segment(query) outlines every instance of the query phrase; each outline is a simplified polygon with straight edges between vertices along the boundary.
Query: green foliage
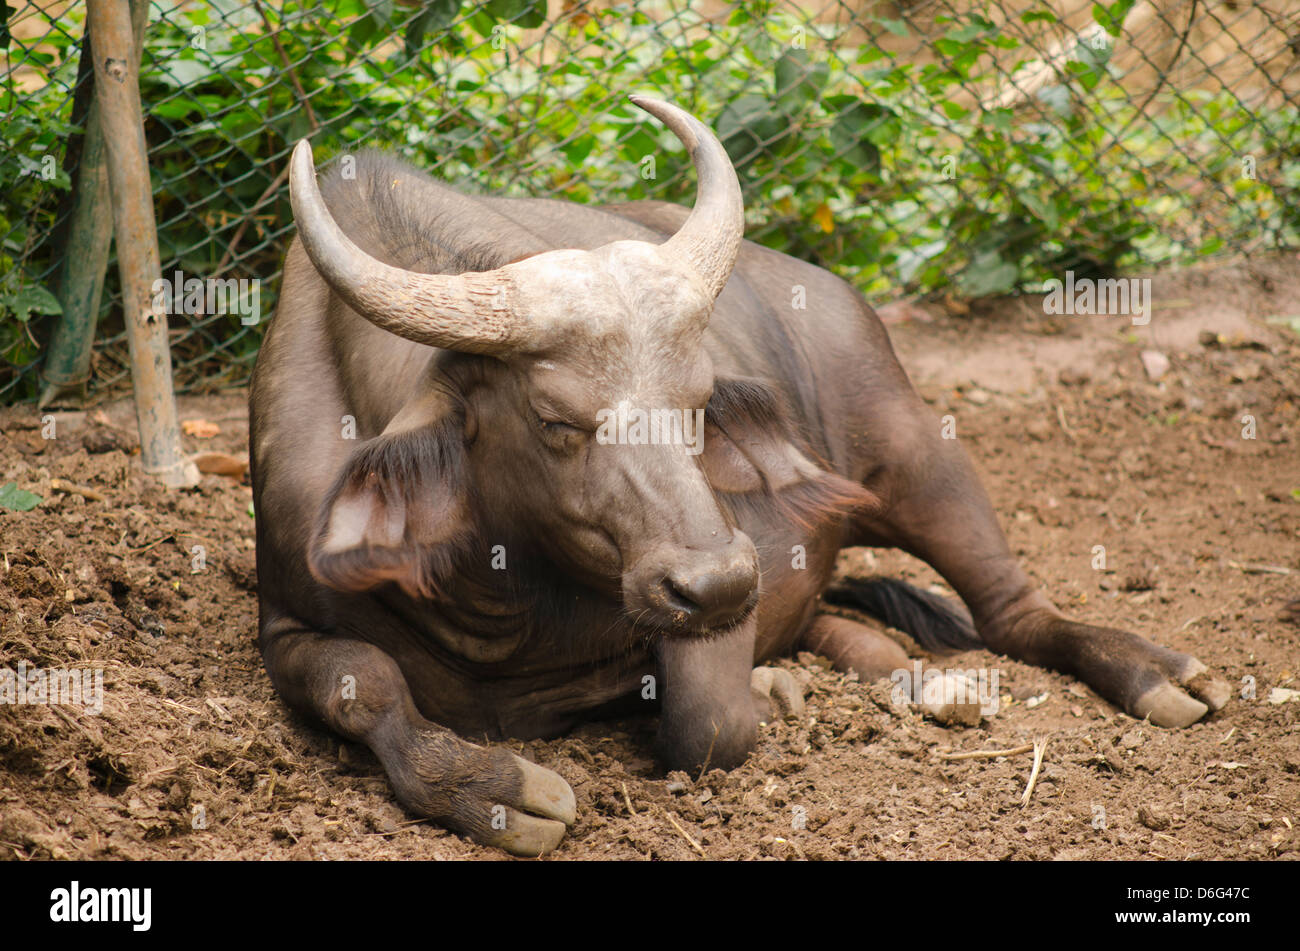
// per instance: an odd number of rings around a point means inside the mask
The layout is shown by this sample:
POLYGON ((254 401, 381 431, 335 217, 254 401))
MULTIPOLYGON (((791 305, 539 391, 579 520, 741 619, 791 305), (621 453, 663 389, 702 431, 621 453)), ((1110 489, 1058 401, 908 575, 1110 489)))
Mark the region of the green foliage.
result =
MULTIPOLYGON (((1291 196, 1300 186, 1300 163, 1278 164, 1270 157, 1298 139, 1295 109, 1246 116, 1230 94, 1165 93, 1172 105, 1152 121, 1113 73, 1107 44, 1079 43, 1056 81, 1019 108, 988 105, 1002 78, 993 56, 1019 47, 1019 39, 981 15, 941 18, 930 63, 890 57, 876 44, 800 18, 792 4, 739 3, 720 21, 684 11, 652 18, 642 6, 580 11, 547 24, 545 0, 432 0, 416 8, 383 0, 264 0, 259 5, 225 0, 152 15, 141 83, 164 271, 263 278, 263 312, 273 307, 274 283, 292 224, 282 172, 294 142, 310 134, 319 162, 366 146, 397 150, 447 181, 475 190, 607 202, 653 197, 690 203, 695 185, 684 153, 668 132, 625 103, 628 92, 661 94, 712 123, 736 165, 745 191, 749 237, 833 269, 867 292, 944 290, 975 296, 1029 287, 1069 267, 1092 272, 1211 253, 1228 246, 1297 244, 1300 226, 1291 196), (1170 183, 1191 181, 1223 194, 1217 221, 1192 220, 1194 204, 1170 183), (555 41, 548 54, 537 43, 521 48, 522 31, 544 26, 555 41), (1240 175, 1242 156, 1255 153, 1263 163, 1255 180, 1240 175)), ((66 175, 48 183, 26 173, 47 151, 60 155, 70 133, 67 90, 78 51, 54 43, 47 87, 9 99, 3 146, 17 161, 0 163, 0 265, 0 357, 17 365, 34 357, 30 315, 58 312, 47 286, 52 218, 66 175)), ((232 316, 207 323, 203 336, 180 342, 182 357, 247 363, 260 340, 232 316)), ((1094 4, 1092 17, 1107 36, 1117 36, 1133 0, 1094 4)), ((885 37, 915 36, 904 21, 879 20, 885 37)), ((1024 13, 1024 23, 1054 22, 1051 12, 1024 13)))
MULTIPOLYGON (((0 97, 0 150, 0 275, 0 365, 26 366, 36 358, 40 350, 27 325, 34 314, 59 314, 61 308, 47 285, 53 262, 38 252, 53 226, 60 199, 70 187, 69 177, 62 167, 63 148, 73 128, 66 120, 68 93, 76 74, 75 46, 68 35, 55 31, 43 49, 28 51, 23 57, 27 69, 39 68, 48 80, 36 92, 18 92, 13 71, 8 72, 0 97)), ((6 31, 0 38, 6 48, 12 41, 6 31)))
POLYGON ((36 494, 17 487, 17 483, 11 482, 0 487, 0 509, 23 512, 32 510, 42 501, 42 497, 36 494))

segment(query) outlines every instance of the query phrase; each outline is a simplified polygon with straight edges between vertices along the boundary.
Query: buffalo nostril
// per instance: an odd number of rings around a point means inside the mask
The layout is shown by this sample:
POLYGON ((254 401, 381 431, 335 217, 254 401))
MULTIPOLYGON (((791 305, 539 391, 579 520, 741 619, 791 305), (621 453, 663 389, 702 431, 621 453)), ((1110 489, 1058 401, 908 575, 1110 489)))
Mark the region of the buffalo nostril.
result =
POLYGON ((692 616, 703 613, 702 607, 694 600, 689 592, 689 585, 670 577, 664 579, 663 584, 667 599, 671 606, 692 616))
POLYGON ((684 611, 693 624, 711 627, 735 619, 748 607, 757 581, 756 573, 750 565, 736 568, 671 573, 664 581, 666 592, 677 610, 684 611))

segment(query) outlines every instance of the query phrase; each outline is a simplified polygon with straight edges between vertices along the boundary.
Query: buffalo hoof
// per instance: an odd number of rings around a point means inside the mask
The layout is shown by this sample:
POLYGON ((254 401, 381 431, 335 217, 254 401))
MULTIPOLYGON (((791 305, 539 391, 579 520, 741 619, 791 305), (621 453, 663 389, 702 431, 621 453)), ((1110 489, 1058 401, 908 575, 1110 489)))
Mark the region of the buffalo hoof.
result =
POLYGON ((772 667, 759 667, 753 669, 751 676, 751 689, 754 695, 759 722, 766 723, 773 717, 798 719, 802 717, 805 707, 801 688, 787 669, 772 667))
POLYGON ((1048 635, 1064 655, 1065 665, 1100 694, 1133 716, 1163 727, 1179 728, 1188 726, 1227 704, 1231 690, 1226 682, 1213 674, 1195 657, 1161 646, 1129 632, 1058 621, 1048 635))
POLYGON ((1160 726, 1176 728, 1186 727, 1198 721, 1208 713, 1221 709, 1227 703, 1232 690, 1226 682, 1210 673, 1207 667, 1193 656, 1177 654, 1184 662, 1180 670, 1172 675, 1173 679, 1158 683, 1141 694, 1133 705, 1132 715, 1160 726))
POLYGON ((523 781, 518 798, 512 804, 505 804, 503 828, 486 842, 515 855, 532 857, 548 853, 558 846, 566 831, 576 820, 576 799, 569 784, 555 772, 515 756, 516 763, 523 772, 523 781))
POLYGON ((536 857, 557 848, 568 828, 576 822, 576 800, 570 785, 556 773, 500 748, 484 748, 448 735, 446 731, 426 728, 403 734, 404 740, 394 749, 381 744, 379 750, 399 799, 415 813, 429 817, 482 845, 493 846, 516 856, 536 857))

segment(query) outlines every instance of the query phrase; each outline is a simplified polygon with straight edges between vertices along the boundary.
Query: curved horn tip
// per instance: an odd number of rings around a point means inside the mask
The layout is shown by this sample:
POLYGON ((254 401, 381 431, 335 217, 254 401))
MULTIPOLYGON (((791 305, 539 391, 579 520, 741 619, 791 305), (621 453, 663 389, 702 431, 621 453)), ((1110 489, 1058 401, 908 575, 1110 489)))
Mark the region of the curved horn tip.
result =
POLYGON ((294 179, 307 173, 315 174, 314 156, 311 145, 307 138, 303 138, 296 144, 291 155, 290 166, 291 188, 294 179))
POLYGON ((664 100, 638 94, 631 94, 628 98, 634 105, 663 122, 683 143, 691 153, 698 147, 699 138, 695 126, 701 124, 690 113, 664 100))

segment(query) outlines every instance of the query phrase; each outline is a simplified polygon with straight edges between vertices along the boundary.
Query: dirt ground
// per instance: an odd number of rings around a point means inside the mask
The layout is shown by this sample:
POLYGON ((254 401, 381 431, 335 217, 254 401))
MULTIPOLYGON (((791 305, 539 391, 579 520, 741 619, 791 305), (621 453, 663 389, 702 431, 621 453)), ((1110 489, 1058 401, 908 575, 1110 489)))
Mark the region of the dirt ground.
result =
MULTIPOLYGON (((1300 859, 1300 717, 1300 587, 1300 338, 1276 320, 1300 315, 1300 261, 1281 259, 1155 276, 1155 315, 1144 329, 1123 318, 1046 317, 1035 299, 884 309, 902 360, 938 415, 951 414, 1029 571, 1072 616, 1121 627, 1200 657, 1239 687, 1226 709, 1184 731, 1163 730, 1127 717, 1069 678, 977 651, 942 660, 943 666, 999 672, 1001 708, 977 727, 947 727, 891 702, 889 684, 858 684, 810 654, 786 661, 808 696, 805 720, 765 727, 758 750, 741 769, 695 776, 659 774, 649 752, 654 720, 593 723, 562 739, 511 746, 565 776, 578 795, 579 821, 552 859, 725 858, 1300 859), (945 760, 943 751, 1013 748, 1048 741, 1032 798, 1021 806, 1035 757, 945 760), (1170 364, 1158 381, 1143 364, 1141 351, 1157 349, 1170 364), (1096 545, 1105 546, 1106 570, 1093 568, 1096 545), (1255 439, 1242 438, 1245 416, 1254 417, 1255 439)), ((31 512, 0 511, 0 667, 103 668, 105 694, 98 716, 76 705, 0 705, 0 855, 13 858, 503 858, 402 811, 372 755, 290 714, 273 693, 255 647, 254 525, 248 481, 209 474, 195 491, 165 492, 141 478, 127 402, 57 416, 52 440, 31 405, 0 412, 0 478, 44 497, 31 512), (102 501, 56 490, 53 479, 91 489, 102 501)), ((245 452, 243 393, 181 399, 181 419, 215 422, 218 434, 185 436, 190 451, 245 452)), ((925 585, 939 582, 930 569, 898 553, 855 551, 844 554, 846 571, 894 573, 925 585)))

